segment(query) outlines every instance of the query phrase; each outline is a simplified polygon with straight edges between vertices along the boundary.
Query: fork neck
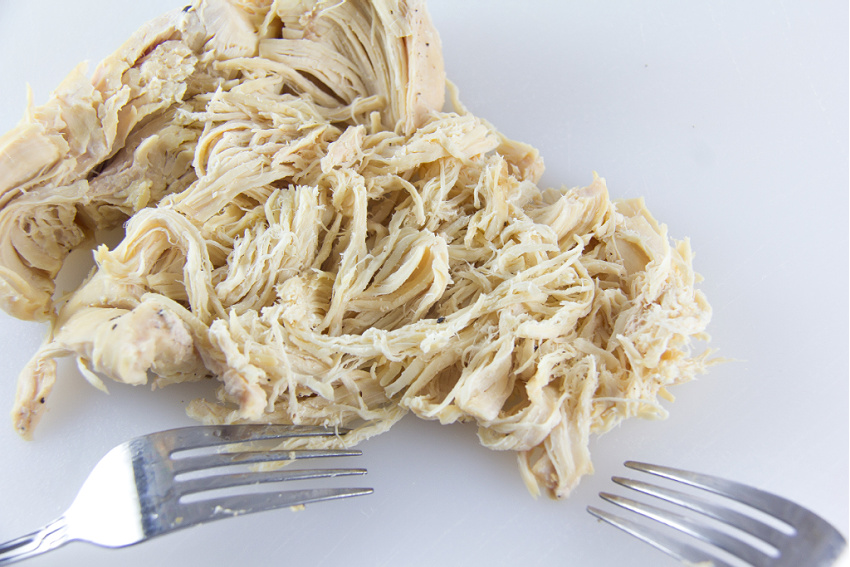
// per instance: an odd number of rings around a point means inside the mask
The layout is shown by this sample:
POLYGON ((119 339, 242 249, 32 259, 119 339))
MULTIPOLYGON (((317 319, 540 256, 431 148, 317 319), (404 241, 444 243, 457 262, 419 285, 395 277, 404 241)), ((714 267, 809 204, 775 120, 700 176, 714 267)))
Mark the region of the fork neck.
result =
POLYGON ((5 565, 50 551, 67 543, 73 539, 69 536, 67 522, 63 516, 34 532, 4 543, 0 543, 0 566, 5 565))

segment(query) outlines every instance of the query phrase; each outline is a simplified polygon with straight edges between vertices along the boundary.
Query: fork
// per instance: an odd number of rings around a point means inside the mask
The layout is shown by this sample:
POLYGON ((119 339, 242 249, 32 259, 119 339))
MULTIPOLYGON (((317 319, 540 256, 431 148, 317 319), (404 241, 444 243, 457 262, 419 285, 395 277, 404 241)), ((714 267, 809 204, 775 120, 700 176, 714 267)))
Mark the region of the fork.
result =
POLYGON ((287 507, 368 494, 372 492, 372 488, 318 488, 245 493, 244 489, 258 484, 365 474, 365 469, 276 470, 218 473, 233 469, 232 465, 281 462, 302 459, 361 455, 360 451, 339 449, 252 450, 219 451, 230 444, 289 438, 342 435, 345 431, 312 426, 288 425, 228 425, 178 428, 136 438, 115 447, 98 462, 65 513, 39 530, 0 545, 0 566, 53 550, 71 541, 79 540, 110 548, 132 545, 160 535, 219 519, 287 507))
MULTIPOLYGON (((611 479, 619 485, 693 511, 718 521, 717 527, 668 510, 609 493, 600 493, 600 498, 714 546, 749 565, 757 567, 824 567, 849 564, 846 540, 832 525, 806 508, 774 494, 736 482, 709 475, 627 460, 626 467, 698 488, 743 504, 766 515, 764 521, 753 515, 742 513, 731 506, 687 493, 617 476, 611 479), (737 537, 734 533, 750 535, 737 537)), ((664 533, 663 529, 647 526, 590 506, 587 510, 598 518, 632 535, 683 562, 727 567, 731 565, 710 552, 664 533)))

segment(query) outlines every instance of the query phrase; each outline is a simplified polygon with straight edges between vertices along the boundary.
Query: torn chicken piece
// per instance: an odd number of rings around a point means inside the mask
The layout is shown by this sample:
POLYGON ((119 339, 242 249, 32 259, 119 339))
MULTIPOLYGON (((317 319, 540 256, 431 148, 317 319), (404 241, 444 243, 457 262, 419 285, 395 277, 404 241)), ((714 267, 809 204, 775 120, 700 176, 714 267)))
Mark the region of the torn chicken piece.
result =
POLYGON ((66 255, 84 241, 83 234, 94 228, 92 224, 114 226, 127 218, 108 215, 109 223, 99 216, 98 190, 90 193, 89 182, 115 153, 121 149, 133 129, 182 101, 197 70, 199 53, 206 32, 197 16, 170 15, 153 21, 142 28, 115 54, 102 62, 89 81, 84 75, 82 66, 74 70, 57 89, 47 104, 29 110, 18 126, 0 138, 0 248, 5 259, 17 256, 19 260, 0 264, 0 305, 10 314, 23 319, 45 320, 51 317, 53 282, 66 255), (29 233, 15 219, 28 219, 31 225, 44 224, 42 202, 52 200, 55 192, 68 192, 72 187, 75 194, 75 203, 65 206, 61 217, 52 222, 52 230, 29 233), (78 208, 87 208, 89 215, 80 215, 78 208), (16 206, 15 217, 6 212, 16 206), (30 197, 35 193, 44 194, 41 199, 30 197), (22 247, 21 240, 28 240, 28 246, 22 247))
POLYGON ((13 417, 16 429, 28 437, 55 382, 56 365, 53 359, 60 356, 75 355, 80 371, 94 387, 107 391, 96 371, 124 383, 135 385, 148 383, 148 372, 157 377, 159 384, 199 379, 208 374, 194 346, 194 342, 189 330, 180 318, 152 297, 130 310, 105 307, 84 308, 74 313, 55 333, 51 341, 36 354, 21 376, 13 417))
POLYGON ((531 491, 564 498, 592 468, 588 440, 630 416, 663 417, 667 389, 704 371, 707 353, 692 354, 693 342, 704 337, 711 310, 696 284, 689 243, 672 241, 640 200, 612 201, 601 177, 582 189, 541 189, 543 162, 534 147, 508 139, 455 101, 454 111, 444 111, 445 80, 439 39, 421 0, 202 0, 148 24, 98 67, 89 81, 76 69, 45 106, 30 109, 22 124, 0 140, 0 305, 18 317, 50 320, 49 338, 21 374, 14 412, 15 427, 30 436, 55 380, 55 357, 76 356, 82 374, 98 388, 106 377, 128 384, 163 385, 210 376, 218 380, 217 400, 193 400, 188 413, 205 423, 262 422, 320 424, 353 428, 348 436, 313 442, 353 443, 388 429, 408 412, 444 423, 475 422, 484 446, 517 452, 521 474, 531 491), (78 289, 53 304, 54 280, 67 253, 97 232, 126 221, 124 239, 113 250, 101 245, 95 253, 96 269, 78 289))

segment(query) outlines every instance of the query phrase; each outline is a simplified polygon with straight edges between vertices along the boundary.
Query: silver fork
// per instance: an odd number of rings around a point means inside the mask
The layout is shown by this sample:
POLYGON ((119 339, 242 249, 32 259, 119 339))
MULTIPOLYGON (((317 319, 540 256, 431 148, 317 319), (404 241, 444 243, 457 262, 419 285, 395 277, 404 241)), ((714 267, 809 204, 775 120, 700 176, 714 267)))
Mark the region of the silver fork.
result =
MULTIPOLYGON (((628 461, 626 467, 689 485, 746 505, 771 517, 762 520, 723 504, 691 494, 621 477, 612 477, 614 482, 628 488, 690 510, 719 521, 716 527, 668 510, 609 493, 599 493, 603 499, 719 548, 748 565, 759 567, 823 567, 850 564, 845 538, 828 522, 794 502, 759 489, 713 476, 650 464, 628 461), (742 537, 733 535, 736 531, 750 534, 742 537)), ((619 528, 675 558, 691 564, 704 562, 715 567, 730 567, 730 563, 720 559, 713 553, 669 535, 660 529, 632 521, 589 506, 588 511, 598 518, 619 528)))
POLYGON ((218 450, 229 444, 298 437, 339 435, 345 431, 309 426, 261 425, 232 425, 228 426, 202 426, 174 429, 135 438, 112 449, 93 469, 71 505, 63 515, 39 530, 0 545, 0 566, 49 551, 77 539, 105 547, 124 547, 170 532, 219 519, 268 510, 368 494, 372 492, 372 488, 319 488, 240 493, 239 489, 259 484, 365 474, 365 469, 335 469, 248 471, 213 474, 227 470, 219 467, 286 461, 301 459, 360 455, 361 451, 340 449, 251 451, 243 446, 234 451, 222 452, 218 450), (182 456, 178 453, 191 451, 195 454, 182 456), (208 491, 216 491, 205 497, 200 494, 208 491))

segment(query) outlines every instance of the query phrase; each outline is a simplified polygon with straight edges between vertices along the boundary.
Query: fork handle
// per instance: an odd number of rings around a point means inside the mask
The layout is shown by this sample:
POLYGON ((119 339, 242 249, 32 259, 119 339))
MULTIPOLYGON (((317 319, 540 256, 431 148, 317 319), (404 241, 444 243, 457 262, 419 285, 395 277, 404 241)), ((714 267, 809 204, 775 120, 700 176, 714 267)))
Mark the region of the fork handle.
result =
POLYGON ((36 531, 4 543, 0 543, 0 566, 6 565, 58 548, 71 540, 67 531, 67 524, 64 517, 61 517, 36 531))

